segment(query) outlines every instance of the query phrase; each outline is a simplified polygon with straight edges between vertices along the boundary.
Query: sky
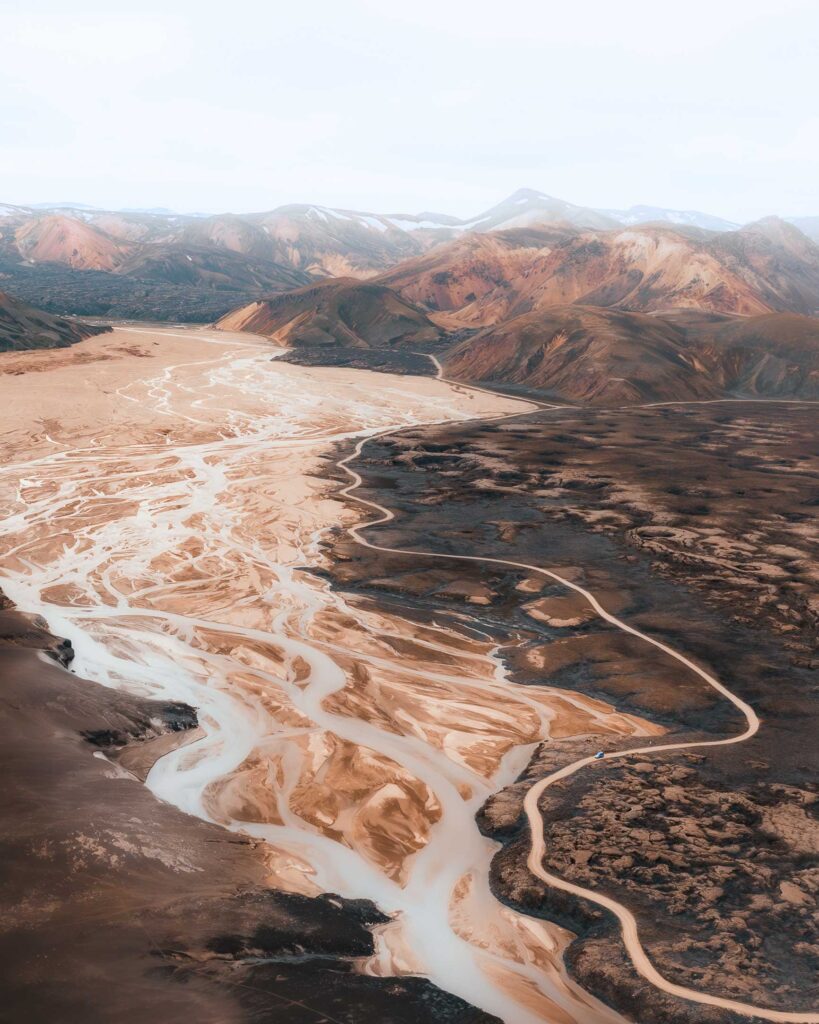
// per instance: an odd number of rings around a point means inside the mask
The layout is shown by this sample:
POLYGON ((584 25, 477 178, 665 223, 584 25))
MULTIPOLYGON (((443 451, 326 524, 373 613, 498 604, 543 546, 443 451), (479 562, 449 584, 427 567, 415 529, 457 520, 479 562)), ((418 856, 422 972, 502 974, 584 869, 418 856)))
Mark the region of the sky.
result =
POLYGON ((711 212, 742 223, 766 215, 819 215, 819 4, 814 0, 686 0, 685 5, 643 0, 469 0, 315 0, 289 4, 272 0, 117 0, 29 0, 25 13, 0 0, 0 201, 19 204, 68 201, 106 207, 166 207, 185 212, 249 212, 297 201, 379 212, 439 211, 469 217, 525 186, 581 205, 618 208, 641 203, 711 212))

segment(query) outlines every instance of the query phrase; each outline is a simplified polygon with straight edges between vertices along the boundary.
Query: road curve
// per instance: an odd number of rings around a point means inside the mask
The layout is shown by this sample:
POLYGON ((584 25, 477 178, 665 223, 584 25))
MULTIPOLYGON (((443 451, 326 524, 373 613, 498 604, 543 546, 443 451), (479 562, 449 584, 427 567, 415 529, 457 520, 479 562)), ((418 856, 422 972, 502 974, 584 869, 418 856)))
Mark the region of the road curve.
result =
MULTIPOLYGON (((532 846, 526 863, 531 872, 548 885, 587 900, 613 913, 620 923, 624 945, 637 972, 658 989, 688 1001, 724 1009, 753 1018, 784 1024, 819 1024, 819 1012, 777 1011, 697 991, 668 981, 654 966, 641 942, 635 917, 625 906, 606 896, 567 881, 546 871, 541 864, 546 850, 543 819, 538 807, 540 796, 549 786, 588 767, 639 754, 739 744, 754 736, 760 727, 760 720, 752 707, 693 661, 664 643, 632 627, 606 610, 590 591, 550 570, 532 564, 506 559, 390 547, 373 543, 362 536, 362 531, 393 521, 395 514, 384 506, 354 494, 363 482, 362 476, 348 465, 359 457, 367 441, 401 431, 389 428, 359 440, 350 454, 334 463, 352 479, 339 494, 377 513, 378 518, 348 528, 349 535, 361 545, 375 551, 436 559, 502 566, 539 574, 581 595, 601 618, 613 626, 660 650, 686 667, 735 706, 745 718, 746 727, 742 733, 722 739, 642 746, 606 754, 602 761, 591 756, 575 761, 541 780, 528 791, 524 801, 524 808, 529 824, 532 846)), ((444 378, 442 365, 433 355, 427 355, 436 368, 438 378, 457 387, 492 394, 508 400, 511 396, 444 378)), ((562 407, 521 398, 523 403, 551 409, 562 407)), ((502 414, 485 420, 507 419, 519 414, 502 414)))

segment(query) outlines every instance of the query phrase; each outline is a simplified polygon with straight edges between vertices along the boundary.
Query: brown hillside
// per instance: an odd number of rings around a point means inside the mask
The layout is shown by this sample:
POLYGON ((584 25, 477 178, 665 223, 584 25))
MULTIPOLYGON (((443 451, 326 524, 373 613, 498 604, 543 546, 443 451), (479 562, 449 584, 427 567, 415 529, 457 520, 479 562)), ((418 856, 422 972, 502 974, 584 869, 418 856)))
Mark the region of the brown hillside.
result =
POLYGON ((442 244, 422 256, 405 262, 377 278, 379 282, 397 290, 408 299, 431 310, 455 314, 463 324, 478 325, 497 321, 503 318, 534 268, 543 263, 553 248, 577 236, 576 230, 566 225, 544 228, 528 228, 482 234, 469 234, 449 243, 442 244))
POLYGON ((446 374, 459 379, 525 386, 566 400, 600 404, 627 404, 651 402, 700 400, 729 395, 771 398, 819 399, 819 320, 793 314, 768 314, 747 318, 682 310, 659 316, 575 305, 543 308, 486 329, 450 348, 445 360, 446 374))
POLYGON ((110 327, 88 324, 48 314, 19 301, 0 291, 0 351, 8 351, 43 348, 62 348, 91 336, 109 331, 110 327))
POLYGON ((706 399, 716 397, 721 391, 691 364, 685 354, 685 331, 665 321, 643 314, 576 306, 557 306, 525 314, 495 327, 488 328, 450 350, 444 364, 447 375, 466 380, 481 380, 526 386, 567 400, 597 404, 626 404, 674 399, 706 399))
POLYGON ((686 330, 689 355, 719 388, 737 395, 779 398, 819 399, 819 319, 790 313, 767 314, 749 318, 705 316, 696 312, 681 311, 666 314, 665 319, 686 330))
POLYGON ((287 265, 279 264, 267 259, 250 257, 225 248, 168 243, 145 246, 116 270, 118 274, 130 276, 146 281, 177 285, 203 285, 213 288, 268 290, 284 290, 301 287, 310 279, 307 275, 287 265))
POLYGON ((397 344, 417 345, 437 341, 442 334, 425 314, 387 287, 349 278, 327 280, 286 294, 251 303, 232 312, 218 321, 217 326, 229 330, 240 330, 265 335, 285 347, 328 345, 341 345, 356 348, 377 348, 397 344))
POLYGON ((772 217, 749 225, 735 232, 729 232, 713 237, 711 250, 723 261, 733 266, 737 274, 749 284, 771 310, 792 312, 813 315, 819 312, 819 247, 796 227, 778 218, 772 217))

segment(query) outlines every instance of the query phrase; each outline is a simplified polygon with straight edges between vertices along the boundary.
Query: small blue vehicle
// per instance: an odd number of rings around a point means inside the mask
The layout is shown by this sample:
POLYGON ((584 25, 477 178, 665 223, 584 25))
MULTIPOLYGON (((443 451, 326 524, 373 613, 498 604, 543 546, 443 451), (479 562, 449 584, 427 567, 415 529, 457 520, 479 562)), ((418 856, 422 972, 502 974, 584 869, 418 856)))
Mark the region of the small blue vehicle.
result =
POLYGON ((594 756, 595 759, 603 759, 605 755, 604 751, 598 751, 594 756))

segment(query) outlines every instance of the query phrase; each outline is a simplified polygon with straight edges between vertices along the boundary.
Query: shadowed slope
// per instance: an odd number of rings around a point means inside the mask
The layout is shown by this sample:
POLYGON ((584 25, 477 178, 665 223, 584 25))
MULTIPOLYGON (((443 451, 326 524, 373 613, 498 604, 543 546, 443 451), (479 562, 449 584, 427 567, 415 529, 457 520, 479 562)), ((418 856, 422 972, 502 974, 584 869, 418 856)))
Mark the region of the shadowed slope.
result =
POLYGON ((581 306, 557 306, 522 315, 496 327, 490 327, 452 347, 445 360, 446 373, 459 379, 492 381, 540 390, 569 400, 601 404, 630 404, 638 402, 702 400, 728 395, 814 399, 819 397, 819 320, 793 314, 768 314, 747 318, 680 310, 658 316, 581 306))
POLYGON ((685 358, 685 331, 662 320, 647 315, 579 306, 557 306, 518 317, 496 327, 491 327, 453 347, 445 361, 446 373, 459 379, 496 381, 546 391, 566 399, 594 403, 627 403, 675 398, 700 399, 715 397, 720 391, 685 358))
POLYGON ((93 335, 110 331, 109 327, 82 323, 51 315, 17 300, 0 291, 0 351, 5 351, 40 348, 60 348, 73 344, 93 335))

